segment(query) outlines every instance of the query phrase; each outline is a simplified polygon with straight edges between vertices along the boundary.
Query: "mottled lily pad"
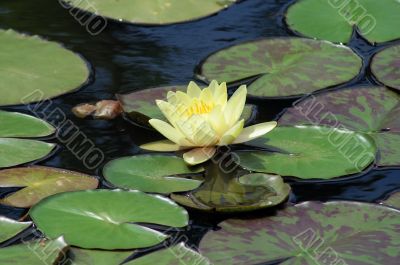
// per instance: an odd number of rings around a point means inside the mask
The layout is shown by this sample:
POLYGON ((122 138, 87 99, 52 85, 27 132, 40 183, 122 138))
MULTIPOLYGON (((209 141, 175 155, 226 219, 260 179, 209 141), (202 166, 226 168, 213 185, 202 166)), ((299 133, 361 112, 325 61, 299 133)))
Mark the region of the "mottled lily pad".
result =
POLYGON ((81 173, 55 168, 36 166, 31 167, 13 168, 0 171, 0 187, 19 187, 23 189, 11 194, 0 200, 0 203, 11 206, 25 208, 29 208, 44 198, 58 193, 71 191, 91 189, 96 189, 98 185, 98 181, 97 179, 81 173))
POLYGON ((69 257, 72 261, 69 265, 119 265, 129 257, 133 254, 133 251, 111 251, 91 250, 76 248, 71 248, 69 252, 69 257))
POLYGON ((290 186, 284 183, 281 177, 277 175, 257 174, 247 174, 237 178, 232 171, 221 170, 220 164, 213 164, 208 168, 204 184, 194 191, 183 195, 177 194, 172 194, 171 198, 180 204, 199 210, 206 211, 229 212, 238 212, 251 211, 275 206, 285 201, 290 193, 290 186))
POLYGON ((372 43, 379 43, 394 40, 400 38, 400 31, 399 33, 400 21, 397 16, 400 12, 400 3, 396 0, 332 0, 327 1, 315 0, 299 0, 289 7, 286 16, 286 21, 289 27, 293 30, 309 37, 327 40, 340 43, 347 43, 350 41, 354 28, 366 39, 372 43))
POLYGON ((64 241, 62 237, 54 240, 41 240, 26 242, 24 244, 20 244, 0 249, 0 265, 45 265, 56 265, 60 261, 64 260, 66 251, 68 247, 64 241))
POLYGON ((400 165, 400 150, 397 148, 400 144, 400 96, 395 92, 383 87, 358 87, 345 89, 324 93, 314 96, 309 97, 299 102, 293 107, 289 108, 277 122, 281 125, 326 125, 339 128, 345 128, 354 131, 367 134, 373 137, 380 153, 376 162, 380 166, 393 166, 400 165))
POLYGON ((126 263, 126 265, 148 265, 152 264, 163 265, 211 265, 207 259, 191 249, 185 246, 183 242, 179 244, 172 247, 154 252, 134 260, 130 262, 126 263))
POLYGON ((375 160, 376 147, 372 139, 368 136, 350 131, 327 127, 309 126, 296 126, 294 127, 279 127, 275 129, 267 135, 253 141, 247 143, 248 145, 270 150, 269 152, 265 151, 237 152, 239 157, 238 162, 241 166, 248 170, 260 172, 273 173, 285 176, 291 176, 306 179, 327 179, 361 172, 375 160))
POLYGON ((0 99, 0 105, 9 105, 26 104, 43 100, 58 96, 74 90, 83 84, 89 78, 89 71, 86 63, 80 57, 56 43, 47 41, 35 36, 29 36, 10 30, 0 30, 0 68, 0 93, 2 96, 0 99))
POLYGON ((139 191, 104 190, 65 192, 45 199, 31 209, 30 216, 39 229, 49 238, 56 238, 62 234, 70 245, 86 248, 109 249, 128 249, 149 247, 164 241, 168 236, 154 229, 145 226, 144 224, 151 224, 175 227, 185 227, 188 223, 188 215, 186 211, 170 200, 161 196, 149 195, 139 191))
POLYGON ((18 222, 14 220, 6 218, 7 217, 0 216, 0 243, 10 239, 23 231, 33 224, 30 222, 18 222))
POLYGON ((183 1, 179 0, 171 0, 167 1, 151 0, 142 1, 142 0, 125 1, 103 0, 89 0, 85 3, 79 0, 71 0, 67 2, 73 6, 86 11, 115 20, 131 23, 145 25, 162 25, 186 22, 199 19, 217 13, 222 10, 235 3, 237 0, 204 0, 200 1, 196 0, 187 0, 183 1))
POLYGON ((396 192, 396 193, 391 194, 389 198, 382 202, 382 204, 393 207, 400 209, 400 192, 396 192))
POLYGON ((203 181, 181 177, 175 175, 186 174, 184 175, 196 174, 205 170, 201 167, 190 167, 180 158, 175 156, 161 155, 138 155, 136 156, 128 157, 116 159, 105 165, 103 173, 107 181, 120 188, 136 189, 145 192, 151 192, 164 194, 168 194, 174 192, 179 192, 191 190, 198 188, 203 181))
POLYGON ((280 97, 299 96, 346 82, 354 78, 359 74, 363 61, 348 47, 337 45, 328 42, 298 38, 276 38, 274 39, 264 39, 245 43, 226 48, 211 55, 203 62, 199 69, 199 77, 207 81, 214 80, 232 83, 242 83, 247 81, 254 80, 248 88, 249 95, 257 97, 280 97))
POLYGON ((27 115, 20 113, 14 112, 0 111, 0 125, 1 123, 0 132, 0 137, 41 137, 50 135, 55 132, 55 128, 46 122, 40 119, 27 115))
MULTIPOLYGON (((151 118, 158 119, 166 121, 166 119, 156 104, 156 99, 166 100, 168 91, 186 91, 186 86, 170 86, 164 87, 152 88, 133 92, 126 94, 118 94, 117 98, 120 102, 124 112, 126 113, 129 119, 138 124, 144 126, 151 128, 148 122, 151 118)), ((246 104, 242 114, 241 119, 244 119, 246 123, 250 123, 254 118, 256 111, 256 105, 246 104)))
POLYGON ((301 264, 346 264, 350 265, 371 264, 397 264, 400 253, 400 211, 379 205, 355 202, 336 201, 327 203, 307 202, 293 206, 277 212, 275 216, 253 219, 233 219, 225 221, 219 224, 220 230, 208 232, 200 243, 200 253, 209 258, 211 263, 215 265, 233 264, 238 265, 278 264, 286 265, 301 264))
POLYGON ((372 60, 371 66, 371 70, 374 75, 378 80, 380 82, 390 87, 395 88, 400 90, 400 45, 396 45, 398 46, 393 46, 383 50, 375 55, 372 60))

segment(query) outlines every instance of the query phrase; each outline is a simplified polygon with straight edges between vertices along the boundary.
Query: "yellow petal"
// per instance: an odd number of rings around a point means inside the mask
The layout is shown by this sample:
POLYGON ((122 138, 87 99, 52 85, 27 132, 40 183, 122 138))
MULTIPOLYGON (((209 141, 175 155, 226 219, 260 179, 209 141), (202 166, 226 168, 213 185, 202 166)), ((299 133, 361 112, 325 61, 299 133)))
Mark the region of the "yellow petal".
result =
POLYGON ((200 96, 200 100, 204 102, 209 104, 213 103, 213 94, 210 87, 206 87, 208 88, 204 88, 201 92, 200 96))
POLYGON ((217 91, 219 87, 219 85, 217 81, 216 80, 212 80, 208 87, 209 87, 212 94, 215 94, 217 91))
POLYGON ((154 128, 164 136, 171 141, 177 144, 182 146, 186 146, 189 143, 181 133, 181 132, 173 127, 169 124, 161 120, 156 119, 152 119, 148 121, 152 126, 154 128))
POLYGON ((229 129, 225 121, 224 115, 222 111, 222 107, 220 106, 216 106, 208 116, 208 120, 210 124, 218 136, 220 137, 229 129))
POLYGON ((185 93, 181 91, 177 91, 176 94, 177 103, 175 104, 180 104, 186 106, 190 106, 192 102, 192 98, 190 97, 185 93))
POLYGON ((160 140, 162 141, 157 141, 141 145, 140 148, 147 150, 153 151, 168 152, 176 151, 185 149, 183 148, 185 147, 181 147, 173 142, 172 142, 168 140, 160 140))
POLYGON ((196 98, 200 97, 201 91, 201 89, 195 82, 191 81, 188 86, 187 91, 188 96, 191 97, 196 97, 196 98))
POLYGON ((245 105, 247 92, 247 89, 245 85, 239 87, 239 89, 235 91, 235 92, 229 100, 224 110, 225 119, 227 122, 229 126, 233 126, 239 119, 243 111, 245 105))
POLYGON ((167 101, 171 104, 176 104, 177 100, 176 97, 176 93, 172 91, 168 91, 167 96, 167 101))
POLYGON ((183 158, 186 163, 190 165, 196 165, 204 162, 210 159, 215 154, 216 150, 216 148, 212 147, 205 147, 201 148, 196 148, 191 150, 183 155, 183 158))
POLYGON ((176 107, 169 103, 162 100, 156 100, 156 103, 159 108, 163 114, 172 125, 174 125, 175 121, 180 117, 175 114, 177 114, 177 110, 176 107))
POLYGON ((233 143, 237 144, 249 141, 255 139, 264 135, 272 130, 277 126, 277 122, 273 121, 271 122, 267 122, 258 124, 248 127, 244 128, 240 135, 235 139, 233 143))
POLYGON ((225 82, 224 82, 220 84, 216 90, 215 90, 213 95, 216 106, 217 105, 225 106, 225 105, 227 102, 227 86, 225 82))
POLYGON ((234 142, 234 141, 241 133, 243 129, 244 125, 244 119, 243 119, 238 122, 222 136, 218 145, 228 145, 234 142))
POLYGON ((192 136, 192 142, 197 146, 208 146, 215 145, 218 141, 219 138, 217 134, 208 121, 207 116, 201 115, 195 115, 191 117, 186 121, 185 122, 191 126, 192 130, 191 134, 192 136))

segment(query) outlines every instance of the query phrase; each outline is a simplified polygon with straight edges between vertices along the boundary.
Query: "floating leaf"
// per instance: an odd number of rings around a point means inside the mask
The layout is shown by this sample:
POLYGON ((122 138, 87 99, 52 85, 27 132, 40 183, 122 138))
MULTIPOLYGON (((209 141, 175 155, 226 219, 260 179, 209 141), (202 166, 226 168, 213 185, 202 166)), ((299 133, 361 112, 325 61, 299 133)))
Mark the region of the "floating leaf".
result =
POLYGON ((203 211, 232 212, 237 212, 250 211, 274 206, 279 204, 286 200, 290 192, 290 186, 284 183, 281 177, 276 175, 258 174, 250 174, 239 177, 235 177, 230 170, 220 170, 221 164, 211 164, 207 172, 204 184, 196 190, 183 195, 176 194, 172 194, 171 198, 180 204, 203 211))
POLYGON ((391 196, 389 198, 382 202, 382 204, 393 207, 398 208, 400 209, 400 192, 398 192, 391 194, 391 196))
POLYGON ((276 38, 274 39, 264 39, 245 43, 226 48, 208 57, 201 65, 199 74, 201 79, 224 81, 231 83, 243 82, 252 79, 256 80, 248 87, 249 95, 257 97, 278 97, 299 96, 346 82, 358 75, 362 65, 362 60, 353 52, 348 47, 332 44, 328 42, 297 38, 276 38))
POLYGON ((308 126, 298 126, 294 127, 278 127, 268 134, 247 144, 253 146, 274 150, 274 152, 259 151, 245 152, 237 152, 239 164, 247 170, 278 174, 284 176, 292 176, 304 179, 328 179, 360 172, 373 162, 375 158, 376 148, 373 141, 370 137, 355 132, 328 127, 308 126))
POLYGON ((172 247, 154 252, 134 260, 130 262, 126 263, 126 265, 148 265, 152 264, 163 265, 211 265, 207 259, 191 249, 185 246, 183 242, 179 244, 172 247))
POLYGON ((2 51, 0 57, 0 92, 3 96, 0 99, 0 105, 8 105, 25 104, 40 101, 61 95, 74 90, 88 80, 89 72, 88 67, 81 57, 66 49, 57 43, 46 41, 36 36, 29 36, 21 34, 11 30, 0 30, 0 50, 2 51))
POLYGON ((39 229, 52 239, 62 235, 69 244, 85 248, 112 249, 123 249, 142 248, 152 246, 164 241, 168 236, 153 229, 146 227, 140 224, 153 224, 176 227, 185 227, 188 223, 188 215, 186 211, 168 199, 160 196, 149 195, 139 191, 103 190, 95 190, 93 191, 81 191, 58 194, 45 199, 31 209, 30 216, 39 229))
POLYGON ((58 261, 64 260, 67 246, 62 237, 54 240, 42 240, 26 242, 23 244, 15 245, 8 247, 0 249, 0 265, 44 265, 54 265, 58 264, 58 261))
POLYGON ((0 243, 10 239, 26 229, 33 223, 30 222, 18 222, 11 219, 5 218, 7 217, 0 216, 0 243))
POLYGON ((145 192, 151 192, 164 194, 168 194, 174 192, 178 192, 192 190, 197 188, 201 185, 202 181, 175 176, 181 174, 194 174, 204 171, 204 169, 200 167, 192 168, 187 165, 183 159, 174 156, 162 155, 138 155, 130 157, 120 158, 112 161, 105 166, 103 170, 103 174, 108 181, 114 185, 121 188, 135 189, 145 192))
POLYGON ((55 130, 55 128, 46 122, 32 116, 26 115, 21 113, 13 112, 0 111, 0 125, 1 123, 0 132, 0 137, 38 137, 47 136, 53 134, 55 130))
POLYGON ((345 128, 350 130, 368 134, 374 138, 380 154, 377 161, 378 166, 393 166, 400 165, 400 152, 396 147, 400 145, 400 96, 395 92, 383 87, 357 87, 328 92, 309 97, 299 102, 293 107, 288 109, 278 121, 279 125, 302 125, 306 124, 319 125, 326 125, 339 128, 345 128))
MULTIPOLYGON (((167 99, 167 95, 168 91, 186 91, 186 86, 169 86, 167 87, 163 87, 153 88, 137 91, 131 93, 125 94, 118 94, 117 97, 121 104, 124 112, 127 113, 128 117, 134 122, 144 126, 150 127, 148 121, 152 118, 158 119, 166 121, 166 119, 156 104, 156 100, 159 99, 163 100, 167 99)), ((256 106, 248 104, 245 107, 242 114, 241 119, 244 119, 248 123, 254 118, 256 110, 256 106)))
POLYGON ((236 2, 236 0, 203 0, 200 2, 196 0, 184 0, 186 1, 177 0, 161 1, 157 0, 135 1, 122 1, 122 2, 110 0, 90 0, 85 4, 78 0, 71 0, 68 3, 77 8, 90 12, 94 11, 93 7, 95 7, 96 15, 102 16, 120 21, 137 24, 156 25, 162 25, 178 23, 192 21, 215 14, 236 2))
POLYGON ((14 166, 26 163, 43 158, 50 154, 53 149, 54 149, 55 145, 50 143, 47 143, 39 141, 24 139, 4 138, 0 138, 0 168, 14 166))
POLYGON ((98 180, 87 175, 62 169, 37 166, 31 167, 13 168, 0 171, 0 187, 20 187, 22 189, 0 200, 0 203, 15 207, 28 208, 39 202, 42 199, 55 194, 63 192, 90 189, 96 189, 98 185, 98 180))
POLYGON ((379 1, 371 0, 353 0, 347 1, 341 0, 337 1, 305 0, 299 0, 289 7, 286 16, 286 22, 291 29, 309 37, 327 40, 340 43, 347 43, 350 41, 354 27, 366 39, 372 43, 386 42, 400 38, 400 31, 399 33, 400 21, 397 16, 400 12, 400 3, 396 0, 383 0, 379 1))
POLYGON ((375 55, 372 60, 371 66, 371 70, 375 77, 382 83, 386 85, 400 90, 400 47, 399 45, 393 46, 383 50, 375 55))
POLYGON ((75 248, 71 248, 69 254, 70 259, 72 259, 71 265, 119 265, 129 257, 133 254, 133 251, 110 251, 90 250, 75 248))
POLYGON ((211 263, 215 265, 233 264, 238 265, 277 264, 346 264, 350 265, 367 264, 397 264, 400 253, 400 211, 379 205, 355 202, 336 201, 327 203, 307 202, 293 206, 277 212, 276 216, 253 219, 236 220, 232 219, 220 223, 221 230, 208 232, 200 243, 200 253, 209 258, 211 263))

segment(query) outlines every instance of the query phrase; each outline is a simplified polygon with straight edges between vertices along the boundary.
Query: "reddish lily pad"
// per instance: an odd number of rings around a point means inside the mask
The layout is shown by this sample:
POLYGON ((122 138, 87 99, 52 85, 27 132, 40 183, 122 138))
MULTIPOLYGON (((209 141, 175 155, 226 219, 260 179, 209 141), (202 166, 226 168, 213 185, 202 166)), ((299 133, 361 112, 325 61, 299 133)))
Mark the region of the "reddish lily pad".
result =
POLYGON ((11 206, 24 208, 28 208, 34 205, 44 198, 59 193, 71 191, 92 189, 96 189, 98 185, 98 180, 88 175, 62 169, 38 166, 34 166, 30 167, 14 168, 0 171, 0 187, 19 187, 23 189, 11 194, 0 200, 0 203, 11 206))
POLYGON ((396 45, 398 46, 393 46, 383 50, 376 54, 373 58, 371 64, 371 70, 375 77, 383 84, 396 89, 400 89, 400 45, 396 45))
POLYGON ((134 260, 130 262, 126 263, 126 265, 148 265, 152 264, 163 265, 212 265, 207 259, 191 249, 185 246, 183 242, 179 244, 172 247, 154 252, 134 260))
POLYGON ((393 207, 400 209, 400 192, 396 192, 396 193, 391 194, 389 198, 382 202, 382 204, 393 207))
POLYGON ((299 96, 346 82, 354 78, 359 74, 362 64, 361 58, 356 55, 352 50, 347 47, 333 44, 329 42, 297 38, 277 38, 273 39, 264 39, 245 43, 226 48, 211 55, 201 64, 199 74, 200 78, 207 81, 214 80, 231 83, 242 83, 250 80, 254 80, 247 89, 250 96, 267 98, 299 96))
MULTIPOLYGON (((166 87, 160 87, 141 90, 126 94, 118 94, 117 98, 120 102, 124 112, 126 113, 130 120, 140 125, 145 126, 151 128, 148 122, 151 118, 158 119, 166 121, 166 119, 156 104, 157 99, 163 100, 167 100, 167 93, 170 91, 186 91, 186 86, 170 86, 166 87)), ((253 120, 256 112, 256 106, 248 104, 244 109, 241 117, 248 123, 253 120)))
POLYGON ((393 166, 400 165, 400 152, 396 147, 400 145, 400 95, 397 93, 385 87, 356 87, 327 92, 312 96, 306 98, 287 110, 277 122, 281 125, 326 125, 338 128, 343 128, 370 135, 374 138, 379 151, 379 156, 377 162, 378 166, 393 166))
POLYGON ((33 224, 30 222, 20 222, 1 216, 0 217, 0 243, 10 239, 26 229, 33 224))
POLYGON ((66 253, 68 246, 65 242, 62 237, 52 240, 40 240, 25 242, 22 244, 14 245, 4 248, 0 248, 0 264, 3 265, 47 265, 56 265, 60 261, 65 261, 66 253))
POLYGON ((212 264, 217 265, 233 264, 238 265, 281 264, 346 264, 350 265, 371 264, 397 264, 400 253, 400 211, 395 209, 374 204, 344 201, 326 202, 307 202, 292 206, 280 211, 274 216, 255 219, 230 219, 219 224, 220 230, 208 232, 200 243, 200 253, 209 259, 212 264))

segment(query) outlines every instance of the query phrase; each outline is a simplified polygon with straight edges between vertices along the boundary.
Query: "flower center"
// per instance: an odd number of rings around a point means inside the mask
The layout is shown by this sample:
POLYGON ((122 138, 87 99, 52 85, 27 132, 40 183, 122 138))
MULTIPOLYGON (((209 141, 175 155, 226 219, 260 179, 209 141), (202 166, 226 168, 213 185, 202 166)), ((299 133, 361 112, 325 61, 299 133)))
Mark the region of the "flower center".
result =
POLYGON ((211 112, 212 111, 214 107, 214 103, 210 102, 211 103, 207 103, 202 100, 196 98, 194 99, 193 100, 191 106, 188 107, 186 111, 187 116, 190 116, 188 117, 195 115, 207 114, 211 112))

